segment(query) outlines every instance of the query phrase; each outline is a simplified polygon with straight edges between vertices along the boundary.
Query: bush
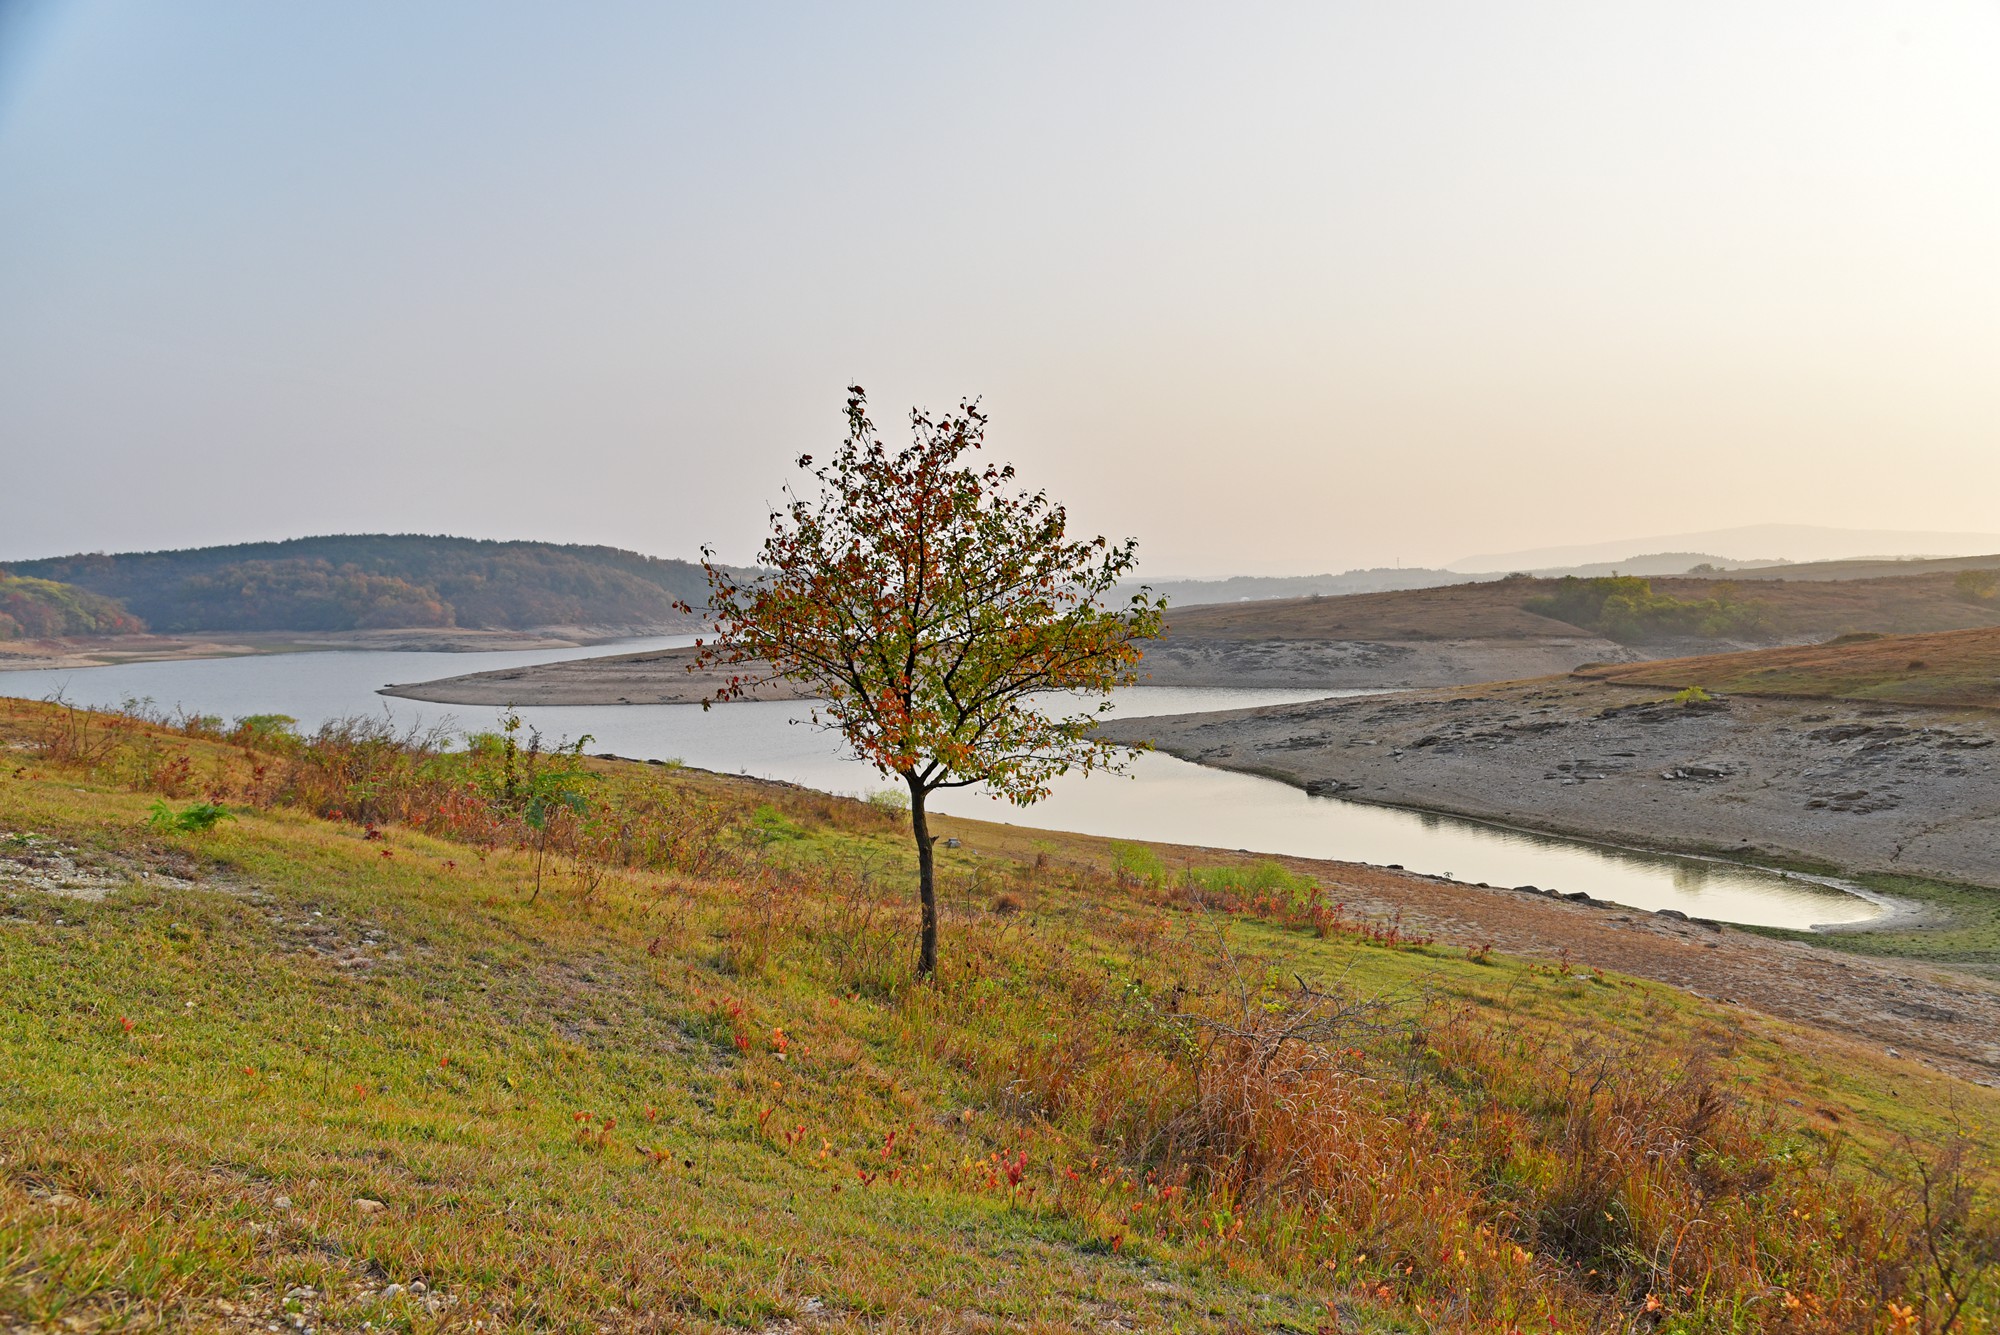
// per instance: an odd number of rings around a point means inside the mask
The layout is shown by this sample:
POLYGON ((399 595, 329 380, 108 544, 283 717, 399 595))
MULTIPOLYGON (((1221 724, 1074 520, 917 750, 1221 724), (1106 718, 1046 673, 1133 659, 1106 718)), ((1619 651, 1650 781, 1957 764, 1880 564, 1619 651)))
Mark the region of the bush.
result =
POLYGON ((1625 644, 1685 636, 1708 638, 1755 634, 1767 629, 1766 619, 1761 605, 1740 599, 1732 585, 1719 584, 1708 599, 1685 600, 1654 593, 1648 580, 1636 577, 1609 577, 1585 579, 1569 576, 1558 582, 1554 592, 1530 598, 1522 604, 1524 610, 1586 629, 1625 644))
POLYGON ((155 829, 185 833, 206 833, 223 821, 236 819, 222 804, 207 801, 195 802, 177 813, 163 800, 156 800, 152 805, 149 823, 155 829))
POLYGON ((1954 591, 1960 598, 1977 603, 1989 603, 2000 599, 2000 571, 1989 569, 1961 571, 1954 579, 1954 591))
POLYGON ((1192 869, 1189 874, 1193 882, 1205 891, 1234 898, 1302 900, 1318 887, 1314 878, 1290 872, 1275 860, 1265 859, 1248 866, 1222 866, 1192 869))
POLYGON ((1111 845, 1114 875, 1121 884, 1136 886, 1141 885, 1157 887, 1165 882, 1167 874, 1164 863, 1155 851, 1144 845, 1114 841, 1111 845))

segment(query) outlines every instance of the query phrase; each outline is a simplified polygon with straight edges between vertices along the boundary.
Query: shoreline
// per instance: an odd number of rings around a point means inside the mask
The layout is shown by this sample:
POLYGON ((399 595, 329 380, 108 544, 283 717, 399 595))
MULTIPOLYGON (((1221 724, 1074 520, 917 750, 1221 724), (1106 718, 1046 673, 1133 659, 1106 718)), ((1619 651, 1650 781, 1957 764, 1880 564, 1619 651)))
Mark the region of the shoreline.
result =
MULTIPOLYGON (((1787 932, 1667 915, 1602 900, 1577 901, 1558 894, 1532 894, 1371 863, 1138 840, 1161 855, 1168 867, 1248 865, 1267 860, 1312 877, 1351 912, 1436 936, 1438 948, 1497 948, 1511 954, 1563 964, 1584 981, 1591 965, 1650 980, 1700 997, 1830 1033, 2000 1089, 2000 984, 1995 978, 1930 959, 1866 954, 1844 949, 1825 933, 1787 932)), ((1031 859, 1039 854, 1111 863, 1118 838, 935 812, 932 830, 960 843, 942 856, 976 867, 986 856, 1031 859)), ((686 767, 714 781, 815 792, 786 781, 686 767)), ((599 755, 612 763, 656 764, 623 756, 599 755)))
MULTIPOLYGON (((1169 634, 1146 648, 1136 684, 1169 687, 1222 687, 1375 692, 1452 687, 1568 671, 1587 661, 1637 661, 1643 654, 1579 634, 1508 640, 1436 639, 1244 639, 1169 634)), ((569 660, 392 685, 381 693, 434 703, 484 706, 660 704, 698 703, 712 699, 728 678, 727 668, 690 672, 693 650, 679 649, 569 660)), ((750 699, 800 699, 809 693, 791 683, 777 681, 747 694, 750 699)))
POLYGON ((1465 819, 1514 830, 1846 880, 1901 876, 1990 890, 2000 887, 2000 768, 1990 758, 2000 737, 2000 716, 1993 712, 1738 696, 1693 708, 1576 678, 1544 678, 1456 690, 1356 697, 1215 713, 1109 721, 1103 733, 1117 742, 1144 743, 1189 762, 1260 775, 1316 795, 1465 819))
MULTIPOLYGON (((1621 853, 1704 862, 1809 883, 1881 907, 1882 915, 1848 922, 1813 924, 1801 929, 1777 929, 1719 919, 1690 917, 1686 920, 1701 925, 1713 924, 1746 931, 1796 931, 1809 937, 1868 933, 1892 928, 1906 930, 1941 925, 1932 910, 1919 901, 1885 894, 1861 885, 1840 872, 1816 873, 1726 856, 1714 850, 1649 843, 1628 836, 1615 840, 1560 826, 1512 823, 1432 805, 1367 797, 1310 793, 1304 786, 1270 773, 1262 775, 1315 796, 1467 823, 1510 834, 1553 839, 1621 853)), ((1550 889, 1527 892, 1514 887, 1484 885, 1442 876, 1435 878, 1450 884, 1565 899, 1584 906, 1656 914, 1664 912, 1593 896, 1580 900, 1550 889)))

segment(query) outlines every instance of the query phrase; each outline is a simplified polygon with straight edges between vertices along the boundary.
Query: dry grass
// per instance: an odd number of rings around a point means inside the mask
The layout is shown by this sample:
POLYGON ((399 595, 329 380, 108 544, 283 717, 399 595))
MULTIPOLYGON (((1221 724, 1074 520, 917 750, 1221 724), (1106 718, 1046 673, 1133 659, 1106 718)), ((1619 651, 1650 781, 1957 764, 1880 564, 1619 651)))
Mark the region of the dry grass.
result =
POLYGON ((1702 1002, 1650 984, 1409 942, 1272 875, 1135 874, 1062 856, 949 858, 944 973, 936 986, 912 986, 905 839, 888 813, 791 788, 639 766, 589 765, 592 817, 553 874, 475 763, 348 732, 303 749, 13 703, 1 707, 0 822, 109 865, 174 871, 89 903, 12 892, 0 904, 0 1314, 33 1326, 263 1326, 289 1306, 322 1329, 761 1329, 1101 1328, 1106 1319, 1176 1329, 1979 1331, 1995 1326, 1995 1224, 1973 1147, 1991 1138, 1992 1102, 1967 1086, 1963 1108, 1851 1109, 1839 1133, 1767 1096, 1826 1080, 1809 1055, 1744 1053, 1702 1002), (242 810, 208 835, 148 833, 143 821, 158 773, 242 810), (451 808, 452 793, 488 793, 485 824, 451 808))
POLYGON ((1575 674, 1611 684, 1676 689, 1698 686, 1706 690, 1741 694, 1876 701, 1892 704, 1966 708, 2000 708, 2000 627, 1926 634, 1859 638, 1854 641, 1621 665, 1596 665, 1575 674))

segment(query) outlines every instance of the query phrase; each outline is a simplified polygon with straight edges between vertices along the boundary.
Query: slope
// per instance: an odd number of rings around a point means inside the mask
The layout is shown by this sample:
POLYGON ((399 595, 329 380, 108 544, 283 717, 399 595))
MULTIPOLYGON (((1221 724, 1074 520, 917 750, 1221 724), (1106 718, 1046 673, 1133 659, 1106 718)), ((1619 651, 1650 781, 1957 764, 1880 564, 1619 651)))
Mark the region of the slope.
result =
POLYGON ((1 774, 0 922, 0 1316, 35 1326, 263 1329, 288 1314, 318 1328, 797 1329, 1102 1328, 1106 1320, 1183 1329, 1705 1328, 1764 1306, 1817 1313, 1820 1328, 1887 1329, 1891 1301, 1930 1319, 1962 1292, 1968 1331, 1993 1322, 1977 1146, 1992 1137, 1994 1098, 1976 1087, 1651 984, 1440 946, 1327 906, 1296 874, 1225 857, 1170 877, 1125 851, 1106 858, 952 851, 947 976, 935 989, 908 984, 904 835, 891 813, 795 790, 653 767, 543 757, 533 779, 497 746, 452 759, 353 725, 302 742, 255 723, 215 737, 16 702, 0 724, 23 763, 1 774), (504 792, 561 780, 612 820, 567 832, 522 824, 504 792), (1928 1189, 1908 1171, 1902 1136, 1950 1145, 1928 1189), (239 807, 202 833, 198 791, 239 807))

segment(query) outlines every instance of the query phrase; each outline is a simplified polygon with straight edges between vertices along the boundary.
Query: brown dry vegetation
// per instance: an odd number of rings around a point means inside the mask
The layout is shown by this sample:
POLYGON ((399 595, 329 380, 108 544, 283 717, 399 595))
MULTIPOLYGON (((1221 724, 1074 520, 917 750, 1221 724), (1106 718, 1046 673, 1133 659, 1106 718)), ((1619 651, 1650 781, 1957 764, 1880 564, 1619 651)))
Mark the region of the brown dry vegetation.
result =
POLYGON ((1858 638, 1851 641, 1628 664, 1592 665, 1578 670, 1575 675, 1619 685, 1677 689, 1698 686, 1709 691, 1749 695, 1863 700, 1897 704, 1947 707, 2000 708, 2000 627, 1923 634, 1858 638))
POLYGON ((584 795, 548 861, 522 795, 540 790, 522 755, 492 745, 461 758, 354 724, 303 742, 258 726, 182 729, 7 701, 0 801, 18 853, 174 869, 95 900, 8 890, 0 920, 0 1315, 37 1328, 267 1326, 288 1309, 326 1329, 909 1329, 1207 1329, 1899 1332, 1992 1329, 2000 1229, 1984 1199, 1991 1096, 1939 1075, 1851 1078, 1841 1049, 1748 1042, 1742 1017, 1650 983, 1429 943, 1392 922, 1362 922, 1294 876, 1175 874, 1149 861, 952 857, 945 967, 935 986, 910 985, 905 839, 885 812, 799 790, 650 767, 547 760, 584 795), (164 791, 230 801, 239 817, 205 834, 142 830, 148 798, 164 791), (1775 1095, 1809 1088, 1837 1119, 1797 1111, 1775 1095), (1927 1096, 1897 1103, 1877 1088, 1914 1082, 1927 1096))

